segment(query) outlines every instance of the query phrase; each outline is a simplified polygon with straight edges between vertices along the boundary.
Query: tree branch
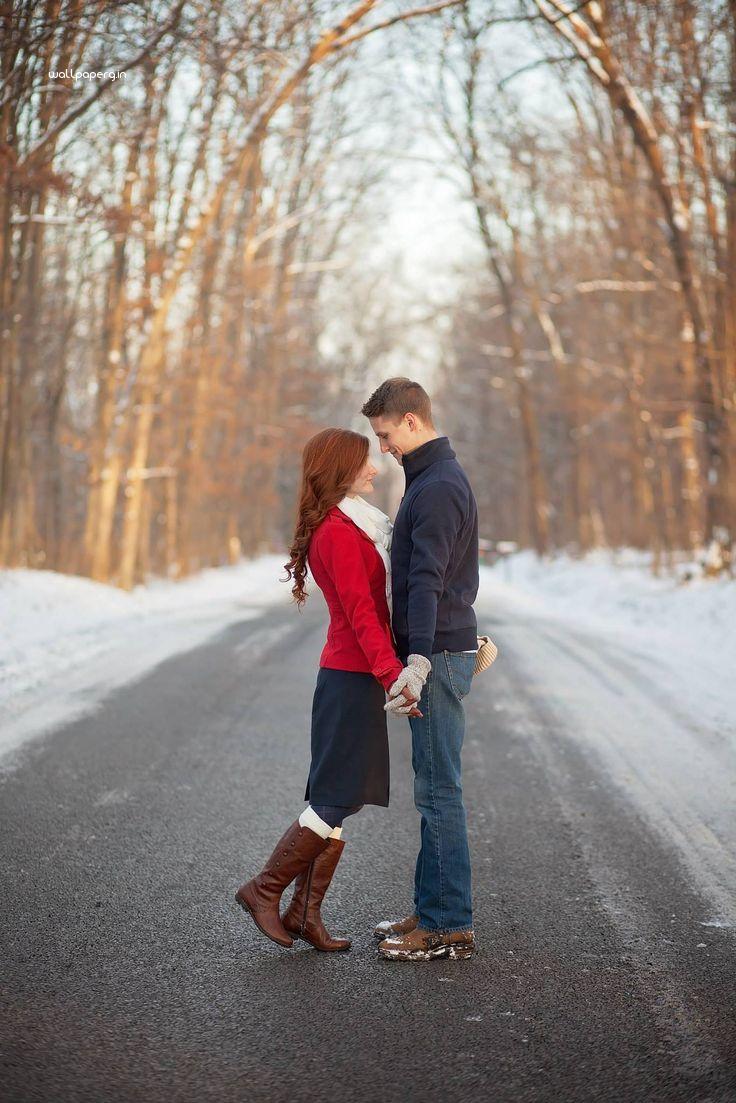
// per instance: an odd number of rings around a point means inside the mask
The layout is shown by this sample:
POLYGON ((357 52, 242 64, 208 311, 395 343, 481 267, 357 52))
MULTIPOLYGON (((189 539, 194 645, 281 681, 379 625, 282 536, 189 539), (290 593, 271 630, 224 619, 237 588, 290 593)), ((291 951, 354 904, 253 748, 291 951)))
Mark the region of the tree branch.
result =
MULTIPOLYGON (((18 167, 25 165, 31 160, 73 122, 87 111, 116 80, 111 77, 101 80, 91 93, 77 105, 67 110, 56 122, 53 126, 32 145, 24 158, 18 163, 18 167)), ((150 37, 134 58, 112 67, 118 71, 128 71, 138 66, 173 27, 177 24, 186 0, 179 0, 171 18, 150 37)))
POLYGON ((466 4, 467 0, 442 0, 440 2, 413 9, 396 15, 362 30, 348 37, 336 41, 330 49, 334 50, 341 49, 356 42, 377 31, 421 15, 430 15, 450 7, 466 4))

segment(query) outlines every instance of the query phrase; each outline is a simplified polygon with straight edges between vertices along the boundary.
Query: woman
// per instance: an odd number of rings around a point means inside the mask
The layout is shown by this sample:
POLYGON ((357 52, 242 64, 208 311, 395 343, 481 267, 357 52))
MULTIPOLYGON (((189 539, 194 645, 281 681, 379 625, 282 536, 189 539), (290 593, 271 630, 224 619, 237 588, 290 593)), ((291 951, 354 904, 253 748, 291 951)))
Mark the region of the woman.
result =
MULTIPOLYGON (((350 940, 331 938, 324 926, 319 909, 345 845, 341 837, 342 821, 368 804, 389 805, 389 756, 384 694, 406 670, 396 654, 390 628, 390 546, 392 525, 388 517, 361 497, 372 492, 376 469, 369 460, 369 439, 349 430, 326 429, 310 439, 304 448, 302 480, 295 534, 286 568, 297 605, 304 606, 307 566, 325 598, 331 616, 312 705, 311 749, 312 756, 305 798, 311 803, 280 839, 261 872, 239 888, 235 898, 268 938, 289 948, 298 937, 325 951, 348 950, 350 940), (295 895, 282 918, 278 912, 284 889, 296 879, 295 895)), ((401 689, 409 705, 418 699, 407 689, 401 689)))

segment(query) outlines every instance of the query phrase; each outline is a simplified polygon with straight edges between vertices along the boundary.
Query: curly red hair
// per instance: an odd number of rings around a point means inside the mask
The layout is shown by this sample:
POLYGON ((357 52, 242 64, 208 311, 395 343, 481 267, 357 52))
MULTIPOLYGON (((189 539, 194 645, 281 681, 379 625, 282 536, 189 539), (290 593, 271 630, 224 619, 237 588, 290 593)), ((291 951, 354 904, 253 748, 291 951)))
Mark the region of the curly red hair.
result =
POLYGON ((329 510, 343 498, 368 459, 370 443, 368 438, 356 432, 337 428, 328 428, 314 435, 304 446, 301 486, 294 537, 290 549, 290 561, 284 565, 288 578, 293 579, 292 594, 297 606, 302 607, 306 599, 305 583, 307 571, 307 554, 312 535, 329 510))

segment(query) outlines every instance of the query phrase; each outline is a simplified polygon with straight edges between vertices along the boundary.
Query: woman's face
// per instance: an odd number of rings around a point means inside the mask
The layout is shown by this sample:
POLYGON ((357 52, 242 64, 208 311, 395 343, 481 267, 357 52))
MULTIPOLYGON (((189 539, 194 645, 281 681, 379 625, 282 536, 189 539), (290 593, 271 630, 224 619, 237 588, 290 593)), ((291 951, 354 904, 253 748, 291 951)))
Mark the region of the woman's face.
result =
POLYGON ((378 470, 368 458, 348 490, 348 494, 362 495, 374 493, 373 480, 378 470))

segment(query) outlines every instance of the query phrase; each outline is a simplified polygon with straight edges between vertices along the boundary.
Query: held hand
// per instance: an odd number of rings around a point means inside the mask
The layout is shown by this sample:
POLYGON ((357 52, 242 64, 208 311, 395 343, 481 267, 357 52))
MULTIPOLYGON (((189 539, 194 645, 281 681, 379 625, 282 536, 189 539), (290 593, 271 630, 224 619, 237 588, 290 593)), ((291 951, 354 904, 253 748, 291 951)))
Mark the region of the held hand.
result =
POLYGON ((409 707, 406 714, 409 716, 413 716, 422 718, 423 714, 417 706, 417 699, 413 698, 410 692, 407 688, 404 688, 400 696, 404 698, 408 703, 409 707))
POLYGON ((410 699, 416 700, 420 698, 422 689, 431 670, 431 661, 423 655, 411 654, 408 658, 406 666, 395 681, 389 688, 388 692, 391 697, 395 697, 405 688, 409 690, 410 699))
POLYGON ((392 713, 410 716, 423 717, 423 713, 415 706, 418 699, 414 696, 408 688, 404 688, 400 693, 391 699, 384 707, 385 711, 392 713))
POLYGON ((423 717, 423 713, 419 711, 419 709, 413 706, 412 706, 407 714, 409 716, 421 718, 423 717))

